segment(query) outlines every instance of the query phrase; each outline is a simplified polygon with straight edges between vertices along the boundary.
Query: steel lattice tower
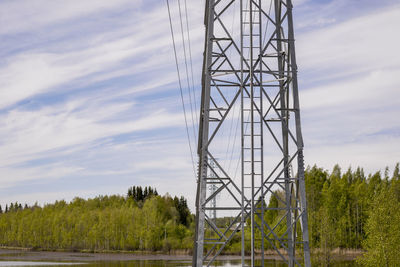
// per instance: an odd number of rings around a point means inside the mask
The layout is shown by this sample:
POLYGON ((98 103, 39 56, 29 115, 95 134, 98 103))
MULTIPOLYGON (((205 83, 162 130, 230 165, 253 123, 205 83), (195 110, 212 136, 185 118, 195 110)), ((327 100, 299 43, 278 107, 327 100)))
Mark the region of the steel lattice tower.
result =
POLYGON ((289 266, 311 266, 310 258, 303 158, 303 143, 301 130, 295 49, 291 0, 206 0, 205 17, 206 33, 202 80, 202 95, 198 146, 199 162, 199 172, 196 205, 196 232, 193 262, 193 266, 210 266, 219 255, 232 244, 233 240, 241 242, 242 266, 246 266, 244 259, 246 248, 251 251, 251 266, 256 266, 255 251, 260 253, 261 263, 256 265, 264 266, 264 250, 273 248, 289 266), (219 217, 230 217, 229 223, 222 223, 207 216, 209 209, 218 210, 219 217), (226 133, 231 137, 236 119, 238 123, 240 136, 237 143, 228 141, 226 133), (218 206, 209 204, 219 195, 218 206), (216 189, 208 193, 207 187, 211 185, 216 189), (236 168, 231 165, 231 161, 239 163, 236 168), (298 248, 304 252, 295 254, 298 248))

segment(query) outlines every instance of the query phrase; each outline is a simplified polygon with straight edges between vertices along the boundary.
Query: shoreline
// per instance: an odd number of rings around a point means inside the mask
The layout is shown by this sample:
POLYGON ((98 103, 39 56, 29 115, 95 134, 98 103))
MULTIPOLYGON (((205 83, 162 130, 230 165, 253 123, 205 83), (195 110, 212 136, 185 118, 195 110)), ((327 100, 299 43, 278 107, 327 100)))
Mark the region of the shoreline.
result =
MULTIPOLYGON (((66 251, 40 251, 27 248, 18 248, 2 247, 0 250, 0 261, 38 261, 61 262, 95 262, 118 261, 152 260, 158 260, 171 261, 175 260, 184 261, 192 261, 192 256, 186 251, 174 251, 170 254, 159 252, 133 251, 82 252, 66 251)), ((337 249, 332 252, 333 259, 342 260, 353 260, 362 254, 362 250, 341 250, 337 249)), ((238 255, 220 255, 217 260, 240 260, 242 256, 238 255)), ((265 254, 265 260, 280 260, 279 255, 269 254, 265 254)), ((257 259, 261 256, 257 255, 257 259)), ((248 255, 246 258, 250 258, 248 255)))

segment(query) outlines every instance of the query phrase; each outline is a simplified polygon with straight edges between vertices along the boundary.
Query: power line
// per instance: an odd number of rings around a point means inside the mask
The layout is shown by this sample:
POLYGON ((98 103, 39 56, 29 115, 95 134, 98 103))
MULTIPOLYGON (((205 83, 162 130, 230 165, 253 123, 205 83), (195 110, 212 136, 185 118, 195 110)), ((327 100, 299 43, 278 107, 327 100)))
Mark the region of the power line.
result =
POLYGON ((190 139, 189 129, 187 121, 186 113, 186 109, 184 101, 182 85, 181 80, 181 76, 180 74, 178 61, 176 47, 174 34, 171 16, 170 6, 169 4, 169 0, 166 0, 169 18, 170 27, 172 40, 173 41, 173 45, 175 60, 177 72, 179 85, 182 104, 183 111, 184 113, 184 117, 186 129, 186 133, 187 135, 190 152, 193 170, 194 175, 195 179, 197 177, 196 172, 195 164, 194 163, 193 152, 190 139))
POLYGON ((186 74, 186 78, 189 94, 189 99, 191 114, 193 129, 194 139, 196 139, 196 132, 194 127, 195 123, 195 121, 193 115, 194 112, 193 111, 192 98, 189 79, 188 63, 186 50, 186 46, 184 34, 183 20, 182 17, 181 5, 180 0, 178 0, 179 14, 181 30, 181 34, 183 47, 184 58, 186 74))
MULTIPOLYGON (((195 111, 198 111, 196 101, 196 92, 194 84, 194 79, 193 64, 192 60, 191 41, 189 27, 188 13, 187 10, 187 2, 188 1, 184 0, 185 11, 186 23, 187 35, 188 43, 189 55, 190 63, 192 87, 194 100, 195 111)), ((196 121, 197 131, 198 129, 198 124, 199 120, 198 119, 197 112, 195 112, 196 121)))

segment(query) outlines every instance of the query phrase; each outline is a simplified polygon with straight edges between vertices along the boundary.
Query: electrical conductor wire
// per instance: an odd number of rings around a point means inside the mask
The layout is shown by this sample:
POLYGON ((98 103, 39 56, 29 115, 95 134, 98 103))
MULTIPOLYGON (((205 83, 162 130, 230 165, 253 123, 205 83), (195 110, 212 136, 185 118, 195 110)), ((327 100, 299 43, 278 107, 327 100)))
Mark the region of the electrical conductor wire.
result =
POLYGON ((183 92, 180 73, 179 68, 177 53, 176 48, 175 40, 172 22, 169 0, 166 0, 169 18, 171 34, 172 39, 176 66, 179 84, 181 98, 183 111, 184 113, 184 117, 186 129, 186 133, 187 135, 190 152, 193 170, 195 178, 197 178, 195 165, 194 163, 193 152, 190 139, 189 129, 187 120, 186 111, 183 94, 183 92))

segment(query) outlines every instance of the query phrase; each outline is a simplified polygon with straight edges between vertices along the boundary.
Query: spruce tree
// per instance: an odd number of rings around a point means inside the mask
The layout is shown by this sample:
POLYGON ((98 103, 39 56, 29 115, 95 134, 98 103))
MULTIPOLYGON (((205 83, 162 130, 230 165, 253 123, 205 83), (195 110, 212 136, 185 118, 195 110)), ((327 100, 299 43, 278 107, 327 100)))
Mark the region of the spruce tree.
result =
POLYGON ((341 177, 341 169, 339 165, 337 163, 333 168, 331 175, 331 179, 333 177, 335 177, 340 179, 341 177))
POLYGON ((139 186, 137 188, 137 199, 138 201, 142 201, 144 199, 143 197, 143 193, 142 188, 143 187, 139 186))
POLYGON ((394 170, 392 178, 394 180, 400 180, 400 170, 399 170, 400 168, 399 163, 397 163, 394 170))
POLYGON ((365 177, 364 170, 361 168, 359 166, 354 174, 355 179, 361 181, 365 181, 366 178, 365 177))
POLYGON ((136 186, 133 186, 132 189, 132 197, 136 202, 137 200, 137 190, 136 186))

